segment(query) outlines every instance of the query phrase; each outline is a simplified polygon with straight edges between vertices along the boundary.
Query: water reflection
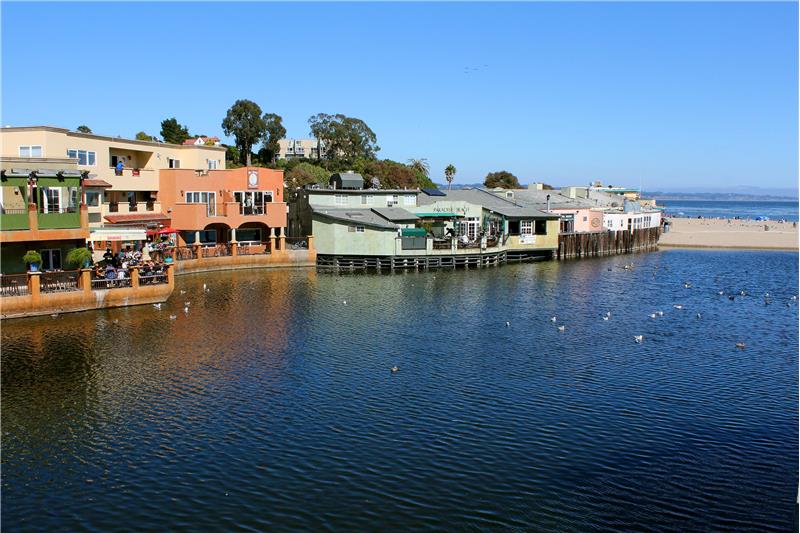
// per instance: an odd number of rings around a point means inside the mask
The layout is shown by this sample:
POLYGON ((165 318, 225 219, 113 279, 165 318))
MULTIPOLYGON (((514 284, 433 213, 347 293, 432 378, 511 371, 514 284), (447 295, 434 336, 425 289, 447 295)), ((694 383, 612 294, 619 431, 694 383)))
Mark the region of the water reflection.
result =
POLYGON ((149 306, 8 322, 2 328, 3 519, 9 530, 120 529, 123 523, 137 529, 394 529, 533 528, 544 531, 627 530, 646 531, 716 528, 783 531, 790 520, 797 479, 797 304, 788 298, 797 292, 796 254, 670 252, 583 261, 515 265, 499 268, 385 275, 319 274, 312 270, 226 272, 179 277, 176 293, 160 311, 149 306), (729 300, 716 291, 748 290, 754 296, 729 300), (664 318, 654 321, 646 315, 661 308, 664 318), (764 305, 762 293, 771 292, 774 304, 764 305), (642 345, 631 342, 634 333, 646 336, 642 345), (746 335, 747 350, 733 348, 746 335), (558 333, 551 315, 567 327, 558 333))

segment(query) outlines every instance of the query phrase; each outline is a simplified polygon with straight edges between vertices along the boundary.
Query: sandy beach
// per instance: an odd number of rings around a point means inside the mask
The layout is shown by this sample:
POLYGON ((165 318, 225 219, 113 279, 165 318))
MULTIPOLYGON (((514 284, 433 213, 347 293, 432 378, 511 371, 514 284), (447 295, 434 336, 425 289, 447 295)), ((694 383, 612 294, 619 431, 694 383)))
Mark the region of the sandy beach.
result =
POLYGON ((669 233, 663 233, 658 246, 665 247, 710 248, 754 249, 798 250, 798 228, 793 226, 793 222, 760 221, 723 219, 669 218, 671 225, 669 233))

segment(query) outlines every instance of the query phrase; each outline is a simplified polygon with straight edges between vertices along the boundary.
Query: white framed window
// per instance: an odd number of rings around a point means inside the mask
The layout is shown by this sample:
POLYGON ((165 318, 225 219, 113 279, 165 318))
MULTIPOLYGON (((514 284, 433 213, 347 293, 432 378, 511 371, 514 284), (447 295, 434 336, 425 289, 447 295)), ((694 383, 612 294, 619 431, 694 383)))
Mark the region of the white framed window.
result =
POLYGON ((416 199, 414 195, 405 195, 404 198, 404 205, 409 206, 414 206, 416 203, 416 199))
POLYGON ((19 157, 28 158, 39 158, 43 157, 43 150, 41 145, 20 145, 19 148, 19 157))
POLYGON ((100 205, 100 198, 101 192, 86 192, 86 201, 88 206, 96 207, 100 205))
POLYGON ((218 161, 209 159, 210 160, 207 160, 209 170, 216 170, 217 168, 218 161))
POLYGON ((187 191, 185 195, 187 203, 199 203, 206 204, 207 208, 207 216, 216 216, 216 192, 207 192, 187 191))
POLYGON ((172 169, 176 169, 180 168, 180 161, 176 159, 170 158, 168 158, 168 168, 172 169))
POLYGON ((363 226, 355 226, 355 232, 358 233, 364 233, 365 231, 365 227, 363 226))
POLYGON ((336 195, 335 196, 335 204, 338 205, 347 205, 347 196, 345 195, 338 194, 336 195))
POLYGON ((399 195, 392 195, 391 200, 395 205, 398 205, 399 203, 399 195))
POLYGON ((362 195, 361 201, 362 205, 368 205, 372 204, 373 200, 373 195, 362 195))
POLYGON ((531 235, 534 233, 533 228, 533 220, 522 220, 520 223, 520 235, 531 235))
POLYGON ((67 157, 70 158, 78 159, 78 164, 81 166, 96 166, 96 152, 92 151, 73 149, 67 149, 67 157))

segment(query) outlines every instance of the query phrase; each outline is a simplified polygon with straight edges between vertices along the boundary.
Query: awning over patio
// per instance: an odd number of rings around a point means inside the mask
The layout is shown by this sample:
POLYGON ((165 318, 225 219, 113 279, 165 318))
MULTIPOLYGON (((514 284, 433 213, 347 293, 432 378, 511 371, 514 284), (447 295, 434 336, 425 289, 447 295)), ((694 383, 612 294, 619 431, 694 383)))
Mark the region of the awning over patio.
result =
POLYGON ((89 240, 93 242, 106 241, 142 241, 146 240, 146 233, 144 229, 128 228, 122 228, 116 229, 110 228, 99 228, 90 231, 89 240))

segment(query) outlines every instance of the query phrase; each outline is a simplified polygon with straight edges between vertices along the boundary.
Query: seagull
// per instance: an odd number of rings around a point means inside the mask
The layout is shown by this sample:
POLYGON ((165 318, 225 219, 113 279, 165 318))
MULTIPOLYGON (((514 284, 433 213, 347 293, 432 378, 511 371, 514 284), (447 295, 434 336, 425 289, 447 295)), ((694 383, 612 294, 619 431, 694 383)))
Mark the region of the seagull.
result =
POLYGON ((697 313, 696 316, 697 319, 700 319, 701 317, 701 313, 697 313))
POLYGON ((550 318, 550 321, 554 323, 557 321, 557 317, 554 316, 550 318))
POLYGON ((728 298, 730 301, 734 301, 735 300, 735 296, 733 295, 729 295, 728 298))
POLYGON ((207 286, 205 282, 203 285, 203 291, 205 292, 207 290, 207 286))
POLYGON ((652 314, 651 314, 648 316, 652 319, 655 319, 657 315, 654 313, 652 314))
POLYGON ((689 282, 685 282, 684 285, 684 287, 688 289, 689 288, 691 288, 691 284, 689 282))
POLYGON ((723 290, 719 290, 721 291, 718 291, 718 295, 724 295, 724 291, 723 290))
POLYGON ((684 308, 683 307, 683 306, 679 304, 677 304, 673 305, 674 308, 679 310, 684 308))
POLYGON ((118 322, 118 319, 114 319, 112 322, 115 324, 118 324, 119 320, 118 322))
POLYGON ((506 327, 510 327, 510 323, 508 320, 506 323, 506 327))
POLYGON ((606 315, 607 316, 603 316, 602 318, 604 321, 608 321, 610 317, 606 315))
POLYGON ((189 312, 189 307, 187 306, 185 308, 184 306, 184 311, 187 315, 189 312))
POLYGON ((794 294, 791 298, 791 301, 795 301, 797 300, 797 296, 795 295, 794 294))
POLYGON ((156 309, 160 310, 162 306, 162 304, 160 303, 153 304, 153 306, 156 309))
POLYGON ((391 368, 391 372, 394 373, 398 372, 399 371, 399 367, 398 366, 394 366, 391 368))
POLYGON ((343 302, 343 305, 347 305, 347 301, 345 299, 343 302))
POLYGON ((177 315, 170 315, 169 318, 171 320, 175 320, 177 319, 177 315))
POLYGON ((559 332, 564 332, 565 330, 565 326, 561 325, 563 326, 558 326, 558 328, 557 328, 559 332))
POLYGON ((58 318, 59 314, 58 313, 54 313, 54 314, 49 315, 54 319, 58 318))
POLYGON ((664 315, 663 311, 657 311, 656 315, 657 314, 660 317, 664 315))
POLYGON ((184 290, 180 290, 180 295, 182 295, 186 293, 186 291, 184 290))
POLYGON ((745 348, 745 343, 740 341, 736 343, 736 348, 743 349, 745 348))
POLYGON ((639 344, 643 342, 643 335, 638 335, 633 337, 636 343, 640 343, 639 344))
POLYGON ((609 311, 607 311, 606 314, 606 316, 611 317, 612 315, 613 314, 609 311))
POLYGON ((747 293, 743 290, 741 292, 740 290, 740 295, 742 296, 746 296, 747 293))
POLYGON ((187 306, 187 307, 191 305, 191 303, 192 302, 189 301, 185 302, 185 306, 187 306))

